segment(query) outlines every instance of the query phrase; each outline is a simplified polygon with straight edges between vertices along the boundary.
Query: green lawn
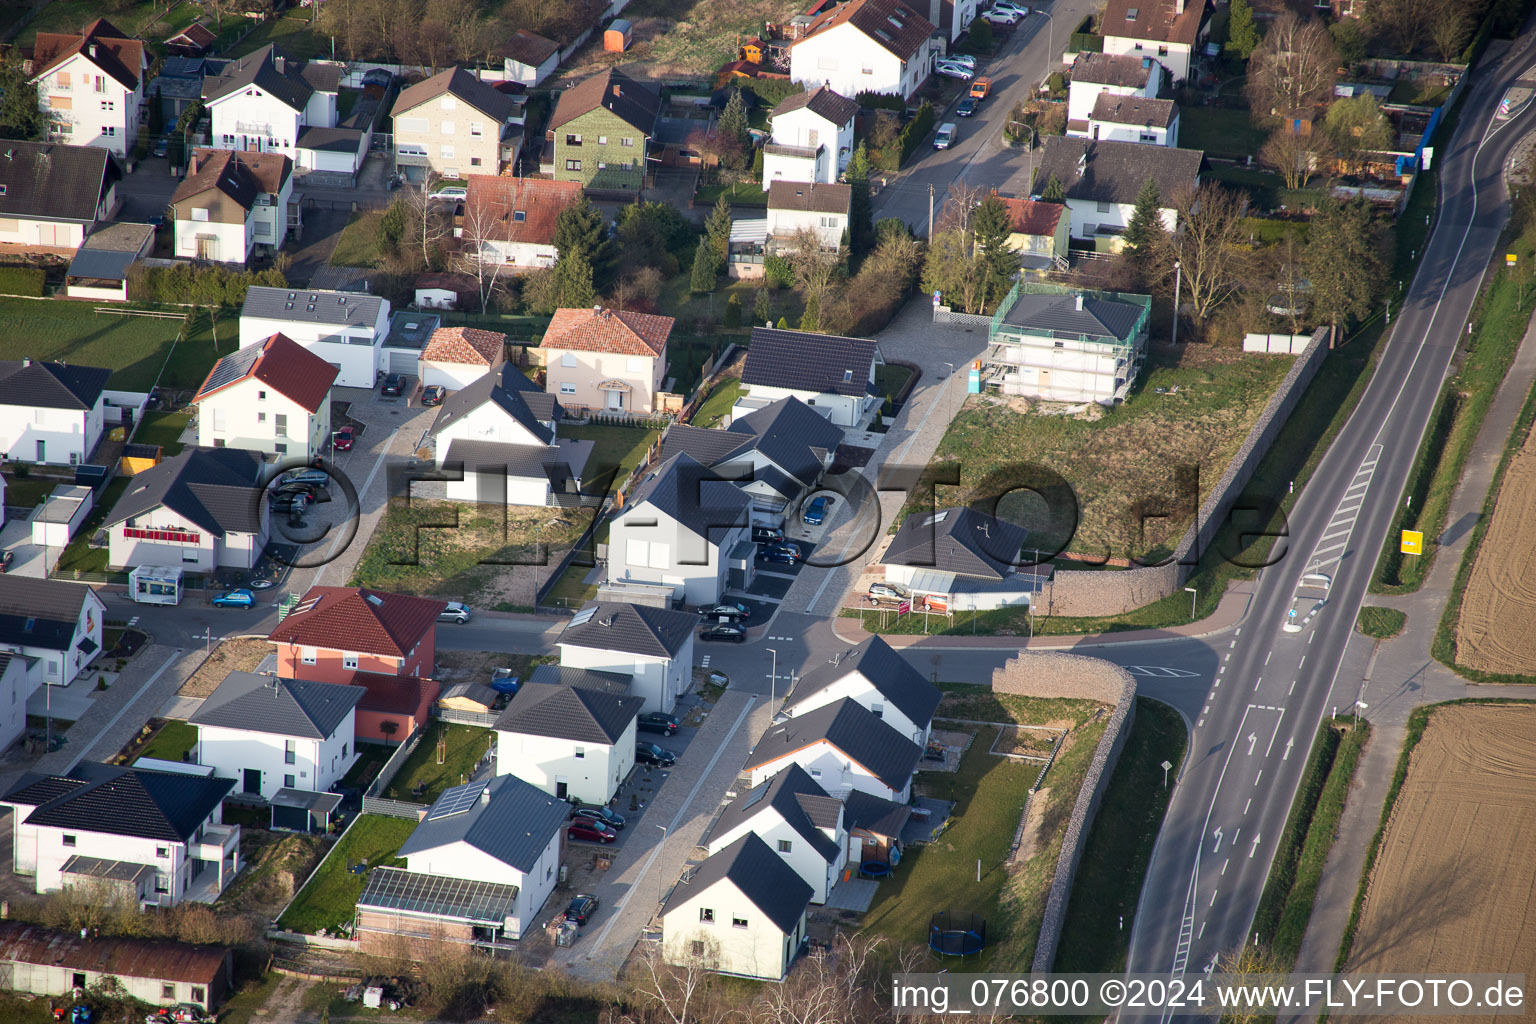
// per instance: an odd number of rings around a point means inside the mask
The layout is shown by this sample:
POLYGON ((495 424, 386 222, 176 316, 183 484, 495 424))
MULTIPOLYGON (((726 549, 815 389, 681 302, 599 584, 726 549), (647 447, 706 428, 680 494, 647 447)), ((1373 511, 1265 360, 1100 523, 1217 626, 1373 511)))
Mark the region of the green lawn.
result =
POLYGON ((88 546, 89 539, 104 523, 108 514, 127 488, 130 478, 118 477, 108 484, 102 493, 96 505, 59 559, 57 569, 62 572, 72 571, 103 572, 107 570, 109 552, 107 548, 93 549, 88 546))
POLYGON ((659 432, 636 427, 623 427, 604 425, 570 425, 562 423, 556 428, 560 437, 595 441, 595 445, 583 474, 583 488, 588 493, 604 493, 623 484, 635 467, 642 462, 651 444, 659 438, 659 432))
POLYGON ((4 480, 6 484, 4 502, 5 506, 34 508, 40 505, 52 492, 60 481, 44 478, 22 477, 13 474, 4 480))
MULTIPOLYGON (((689 335, 674 331, 669 338, 667 346, 667 376, 674 379, 674 391, 686 397, 701 383, 703 364, 723 351, 727 343, 724 339, 714 335, 689 335)), ((743 316, 750 317, 750 310, 745 310, 743 316)), ((744 296, 743 301, 750 302, 750 296, 744 296)))
POLYGON ((1096 701, 1073 698, 1039 698, 994 693, 987 684, 955 683, 942 682, 938 684, 943 695, 934 717, 1026 725, 1038 725, 1066 719, 1083 720, 1102 704, 1096 701))
POLYGON ((573 563, 568 566, 546 596, 546 602, 551 605, 569 607, 577 607, 596 599, 597 585, 585 583, 584 578, 591 570, 592 566, 573 563))
POLYGON ((177 762, 182 761, 185 754, 191 750, 198 740, 198 728, 184 721, 170 720, 157 732, 140 752, 138 756, 177 762))
POLYGON ((421 741, 383 794, 386 798, 431 803, 447 788, 466 782, 475 765, 494 742, 494 734, 488 729, 433 720, 421 741), (439 742, 445 740, 443 763, 438 764, 439 742))
MULTIPOLYGON (((735 294, 741 307, 743 330, 747 330, 755 323, 753 308, 758 288, 767 287, 762 280, 732 280, 721 276, 713 293, 692 294, 690 276, 686 271, 665 281, 658 303, 660 312, 678 319, 678 330, 691 329, 690 325, 700 317, 721 323, 730 296, 735 294)), ((783 316, 792 327, 797 326, 804 309, 803 300, 796 289, 770 289, 770 317, 775 324, 783 316)))
POLYGON ((723 194, 728 202, 734 205, 750 205, 766 207, 768 193, 759 181, 742 183, 709 185, 698 188, 695 195, 695 203, 714 205, 723 194))
POLYGON ((1390 639, 1402 633, 1406 620, 1406 614, 1399 610, 1377 606, 1362 606, 1359 610, 1357 621, 1357 630, 1363 634, 1381 640, 1390 639))
MULTIPOLYGON (((311 30, 309 10, 266 20, 229 51, 228 56, 237 57, 252 53, 275 42, 289 57, 302 60, 321 58, 330 59, 332 47, 331 40, 311 30)), ((225 17, 225 33, 221 33, 221 39, 244 19, 225 17)), ((339 54, 338 59, 344 58, 345 54, 339 54)))
POLYGON ((377 241, 378 229, 385 211, 379 210, 368 210, 352 214, 341 234, 329 261, 332 266, 361 267, 378 267, 380 256, 377 241))
POLYGON ((883 396, 887 404, 883 408, 886 415, 890 414, 891 405, 913 375, 913 370, 905 366, 882 364, 876 370, 875 386, 879 394, 883 396))
MULTIPOLYGON (((95 18, 105 16, 117 27, 133 37, 160 40, 166 39, 192 22, 200 11, 194 3, 182 3, 167 13, 165 3, 146 2, 126 4, 122 9, 105 9, 99 0, 54 0, 18 33, 14 42, 25 47, 33 46, 37 32, 64 32, 75 33, 95 18)), ((11 14, 11 8, 0 8, 0 21, 11 14)), ((24 9, 25 3, 14 6, 24 9)))
POLYGON ((691 421, 691 425, 699 427, 716 427, 730 413, 743 389, 740 379, 732 377, 719 382, 709 396, 697 409, 691 421))
POLYGON ((356 902, 364 887, 366 875, 349 873, 349 865, 365 861, 369 868, 396 863, 394 855, 417 826, 415 821, 375 815, 363 815, 358 818, 331 850, 313 877, 278 920, 279 927, 304 934, 314 934, 323 929, 334 931, 338 926, 351 924, 355 914, 356 902))
POLYGON ((1182 148, 1202 150, 1209 156, 1242 159, 1250 155, 1256 155, 1267 137, 1267 133, 1253 123, 1247 110, 1197 106, 1184 106, 1179 109, 1179 144, 1182 148))
POLYGON ((180 453, 184 446, 180 440, 182 434, 194 415, 193 411, 179 411, 151 410, 146 412, 134 437, 134 443, 156 445, 162 448, 163 457, 170 457, 180 453))

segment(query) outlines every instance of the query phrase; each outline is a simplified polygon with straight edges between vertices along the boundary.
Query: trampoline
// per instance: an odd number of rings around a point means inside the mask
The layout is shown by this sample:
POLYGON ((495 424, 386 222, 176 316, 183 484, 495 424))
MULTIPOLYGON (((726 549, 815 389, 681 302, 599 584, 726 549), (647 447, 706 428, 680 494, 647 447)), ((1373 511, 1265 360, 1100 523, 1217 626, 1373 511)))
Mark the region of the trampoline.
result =
POLYGON ((889 876, 891 872, 891 865, 885 862, 875 861, 866 861, 860 864, 860 873, 865 877, 875 879, 882 879, 889 876))
POLYGON ((949 911, 934 913, 930 923, 929 945, 934 952, 946 956, 965 956, 979 953, 984 949, 986 942, 986 922, 982 916, 949 911))

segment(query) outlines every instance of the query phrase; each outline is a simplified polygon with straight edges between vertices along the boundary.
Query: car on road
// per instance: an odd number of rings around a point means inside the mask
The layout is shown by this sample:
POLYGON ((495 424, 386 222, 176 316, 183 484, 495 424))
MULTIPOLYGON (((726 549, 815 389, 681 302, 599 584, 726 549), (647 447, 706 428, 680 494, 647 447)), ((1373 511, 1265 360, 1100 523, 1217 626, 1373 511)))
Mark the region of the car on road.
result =
POLYGON ((157 158, 165 158, 168 154, 168 147, 169 141, 167 136, 163 135, 155 140, 152 151, 152 155, 157 158))
POLYGON ((754 543, 763 544, 780 543, 786 538, 783 529, 778 527, 753 526, 751 539, 754 543))
POLYGON ((669 737, 680 728, 680 722, 674 715, 658 712, 652 712, 640 715, 637 720, 638 731, 657 732, 669 737))
POLYGON ((933 148, 940 150, 949 148, 954 142, 958 134, 957 127, 953 122, 948 122, 941 125, 937 131, 933 143, 933 148))
POLYGON ((983 19, 991 24, 1012 26, 1021 21, 1023 16, 1016 11, 994 9, 986 12, 981 15, 983 19))
POLYGON ((910 600, 910 594, 905 588, 898 584, 877 581, 870 584, 866 596, 869 601, 873 602, 888 601, 897 602, 910 600))
POLYGON ((706 642, 728 642, 741 643, 745 641, 747 635, 743 626, 727 623, 719 623, 700 631, 699 640, 706 642))
POLYGON ((733 602, 723 602, 704 606, 699 609, 701 617, 708 619, 722 618, 739 619, 745 619, 750 617, 750 610, 744 605, 733 602))
POLYGON ((802 515, 803 522, 808 525, 815 526, 823 524, 834 500, 828 495, 819 495, 812 499, 807 505, 802 515))
POLYGON ((404 387, 404 379, 401 374, 391 373, 385 376, 380 389, 381 395, 389 397, 397 397, 402 395, 404 387))
POLYGON ((439 614, 438 621, 464 624, 470 621, 472 617, 472 610, 466 605, 461 602, 447 602, 447 607, 439 614))
POLYGON ((798 549, 785 544, 779 544, 766 547, 759 552, 757 557, 759 561, 792 565, 797 564, 800 560, 798 549))
POLYGON ((467 188, 462 186, 446 186, 438 189, 430 194, 429 198, 434 201, 461 202, 467 199, 467 188))
POLYGON ((969 93, 970 97, 974 99, 979 103, 983 100, 990 94, 991 82, 990 78, 986 77, 979 77, 972 82, 969 93))
POLYGON ((618 835, 613 829, 598 821, 589 819, 580 819, 569 823, 567 827, 567 835, 570 840, 592 842, 606 844, 616 841, 618 835))
POLYGON ((446 396, 446 389, 439 385, 429 385, 423 389, 421 397, 421 405, 425 407, 440 406, 446 396))
POLYGON ((669 767, 676 763, 677 754, 648 741, 636 741, 636 759, 637 763, 669 767))
POLYGON ((355 441, 355 430, 350 426, 343 426, 333 433, 332 444, 334 451, 352 451, 355 441))
POLYGON ((587 894, 577 894, 570 902, 565 912, 565 918, 583 928, 588 923, 598 910, 600 903, 598 896, 587 894))
POLYGON ((941 62, 935 67, 936 74, 968 81, 974 77, 974 71, 963 65, 941 62))
POLYGON ((8 571, 14 560, 16 553, 12 550, 6 550, 0 553, 0 573, 4 573, 8 571))
POLYGON ((970 96, 965 96, 957 106, 956 112, 959 117, 969 117, 974 115, 978 105, 976 99, 970 96))
POLYGON ((253 607, 255 603, 255 595, 250 589, 235 589, 214 597, 212 603, 215 607, 230 608, 241 608, 248 609, 253 607))
POLYGON ((571 820, 594 820, 614 830, 622 830, 628 821, 623 815, 600 806, 578 806, 573 808, 570 816, 571 820))

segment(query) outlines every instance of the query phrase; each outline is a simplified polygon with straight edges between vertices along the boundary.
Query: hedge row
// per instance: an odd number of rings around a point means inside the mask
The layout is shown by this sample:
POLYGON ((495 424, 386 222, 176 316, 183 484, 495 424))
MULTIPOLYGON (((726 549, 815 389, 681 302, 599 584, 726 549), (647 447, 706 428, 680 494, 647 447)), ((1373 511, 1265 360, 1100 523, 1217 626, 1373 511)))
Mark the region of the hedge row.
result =
POLYGON ((934 127, 935 115, 932 105, 925 101, 919 108, 912 120, 903 128, 900 137, 901 160, 904 164, 912 155, 934 127))
POLYGON ((0 267, 0 294, 31 297, 43 297, 46 275, 42 268, 16 267, 0 267))

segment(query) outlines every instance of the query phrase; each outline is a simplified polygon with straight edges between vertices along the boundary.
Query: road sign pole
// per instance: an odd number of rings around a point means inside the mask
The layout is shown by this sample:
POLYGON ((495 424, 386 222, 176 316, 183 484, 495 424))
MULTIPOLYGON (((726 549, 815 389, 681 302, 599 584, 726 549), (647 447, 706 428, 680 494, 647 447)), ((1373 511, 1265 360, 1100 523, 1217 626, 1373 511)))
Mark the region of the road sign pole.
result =
POLYGON ((1172 766, 1168 760, 1164 760, 1160 766, 1164 772, 1164 788, 1167 789, 1168 785, 1168 773, 1172 766))

